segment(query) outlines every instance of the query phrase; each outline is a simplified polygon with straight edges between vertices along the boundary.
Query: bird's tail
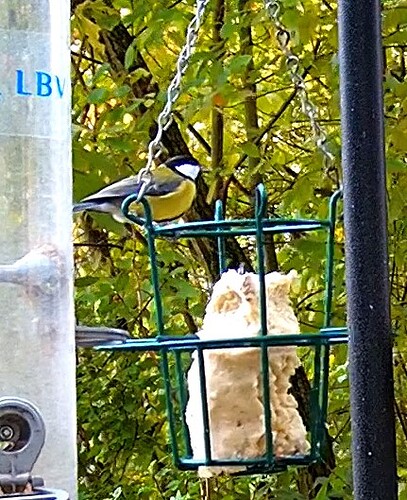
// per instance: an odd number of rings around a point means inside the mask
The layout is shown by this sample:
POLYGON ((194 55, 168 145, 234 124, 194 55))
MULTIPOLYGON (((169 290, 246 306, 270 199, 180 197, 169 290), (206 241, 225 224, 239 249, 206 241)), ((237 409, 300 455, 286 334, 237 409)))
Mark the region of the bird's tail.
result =
POLYGON ((92 201, 87 201, 83 202, 80 202, 76 204, 73 205, 73 213, 81 212, 87 210, 96 211, 100 211, 100 205, 98 202, 92 201))

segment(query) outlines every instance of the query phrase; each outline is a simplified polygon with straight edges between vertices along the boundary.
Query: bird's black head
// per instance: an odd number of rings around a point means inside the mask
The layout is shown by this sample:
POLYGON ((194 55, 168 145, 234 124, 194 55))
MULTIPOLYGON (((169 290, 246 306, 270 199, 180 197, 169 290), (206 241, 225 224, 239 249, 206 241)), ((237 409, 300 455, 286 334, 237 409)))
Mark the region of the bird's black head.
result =
POLYGON ((177 173, 177 174, 190 180, 195 181, 199 175, 202 168, 198 161, 191 156, 184 155, 180 155, 169 159, 165 163, 166 166, 177 173))

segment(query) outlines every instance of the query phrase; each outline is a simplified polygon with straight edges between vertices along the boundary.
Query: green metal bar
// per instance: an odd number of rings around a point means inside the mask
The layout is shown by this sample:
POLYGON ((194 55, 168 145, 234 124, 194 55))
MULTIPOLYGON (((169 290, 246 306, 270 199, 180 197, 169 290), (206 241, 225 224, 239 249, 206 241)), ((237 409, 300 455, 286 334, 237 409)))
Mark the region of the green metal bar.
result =
POLYGON ((260 321, 261 323, 261 335, 266 336, 267 334, 267 312, 266 293, 265 278, 264 259, 265 255, 264 246, 265 245, 262 221, 266 207, 266 192, 264 187, 261 183, 256 189, 256 204, 255 208, 256 234, 257 263, 257 267, 259 278, 260 321))
MULTIPOLYGON (((222 228, 221 223, 230 221, 209 222, 212 225, 205 228, 200 225, 195 228, 188 229, 181 227, 177 228, 167 227, 154 227, 154 232, 157 237, 171 237, 175 238, 198 237, 217 237, 226 238, 230 236, 255 236, 256 233, 255 228, 248 225, 234 228, 233 226, 222 228), (223 230, 219 235, 219 229, 223 230)), ((273 220, 267 219, 263 221, 263 232, 275 234, 300 232, 309 231, 320 230, 324 229, 328 226, 328 222, 321 221, 317 222, 303 222, 300 224, 291 224, 285 223, 275 224, 273 220)))
POLYGON ((324 449, 323 445, 326 437, 326 432, 325 425, 327 418, 328 402, 329 378, 329 358, 330 350, 328 345, 323 345, 320 347, 321 351, 321 387, 319 395, 320 418, 319 433, 318 439, 321 447, 320 452, 324 449))
POLYGON ((187 393, 186 389, 181 357, 182 353, 178 350, 174 351, 175 359, 175 366, 177 378, 178 392, 180 404, 180 414, 182 430, 186 453, 187 457, 192 457, 193 455, 189 437, 188 427, 186 421, 185 415, 185 411, 187 403, 187 393))
MULTIPOLYGON (((157 341, 160 341, 160 337, 164 334, 164 330, 163 309, 159 284, 158 270, 155 247, 154 232, 151 209, 149 203, 143 198, 141 201, 143 205, 146 221, 147 238, 149 255, 151 266, 151 275, 154 297, 156 322, 158 329, 157 341)), ((177 440, 176 435, 176 429, 172 399, 170 378, 169 371, 168 355, 166 349, 160 351, 161 369, 164 381, 164 386, 169 427, 170 442, 173 454, 173 458, 176 465, 179 463, 179 457, 177 440)))
MULTIPOLYGON (((232 229, 224 229, 220 235, 218 230, 215 229, 211 230, 192 230, 188 232, 186 231, 159 231, 158 228, 153 229, 158 237, 163 237, 167 238, 169 237, 178 239, 183 238, 198 238, 203 237, 208 238, 217 237, 224 238, 240 236, 255 236, 256 232, 254 228, 232 229)), ((302 226, 297 226, 293 228, 286 226, 263 227, 263 232, 269 234, 278 234, 304 232, 308 231, 321 230, 325 229, 325 227, 321 225, 306 225, 302 226)))
MULTIPOLYGON (((219 270, 220 275, 227 270, 226 259, 225 243, 225 239, 218 235, 217 240, 218 252, 219 270)), ((224 219, 223 208, 223 204, 221 200, 217 200, 215 207, 215 221, 218 222, 222 221, 224 219)))
POLYGON ((155 228, 152 216, 151 208, 147 200, 143 197, 140 201, 143 206, 145 217, 145 219, 135 216, 129 211, 130 205, 137 200, 138 196, 136 193, 127 197, 123 202, 121 208, 124 215, 132 221, 139 225, 142 220, 146 229, 149 256, 151 267, 151 274, 155 308, 155 313, 159 336, 164 334, 163 308, 161 298, 158 274, 158 270, 155 245, 155 228))
POLYGON ((160 349, 161 357, 161 369, 164 381, 164 386, 166 402, 167 415, 169 426, 169 430, 170 442, 173 455, 174 462, 178 467, 180 459, 178 449, 177 436, 172 399, 170 377, 169 372, 168 353, 166 349, 160 349))
POLYGON ((310 439, 311 449, 310 453, 313 459, 317 459, 320 457, 321 443, 321 430, 320 430, 324 417, 322 414, 322 409, 320 405, 320 396, 322 393, 321 381, 324 379, 321 376, 321 344, 316 344, 314 352, 314 373, 311 391, 309 396, 310 402, 310 408, 311 422, 310 426, 311 430, 311 441, 310 439))
MULTIPOLYGON (((164 333, 163 309, 160 292, 154 235, 154 229, 151 209, 149 203, 143 198, 140 200, 143 205, 145 217, 145 225, 147 236, 148 249, 151 267, 151 275, 154 298, 156 323, 158 328, 158 333, 157 340, 159 343, 160 338, 164 333)), ((179 460, 179 456, 176 435, 176 428, 172 400, 168 358, 168 354, 166 349, 160 349, 161 355, 160 359, 161 369, 163 377, 168 421, 171 446, 173 454, 174 461, 178 466, 179 460)), ((125 215, 130 218, 139 219, 129 214, 129 207, 132 202, 136 201, 137 195, 131 195, 125 199, 122 205, 122 210, 125 215)))
MULTIPOLYGON (((146 219, 144 218, 139 217, 134 214, 130 212, 130 205, 135 202, 139 202, 138 198, 138 194, 132 194, 123 200, 121 207, 121 211, 122 211, 125 217, 126 217, 134 223, 138 225, 145 225, 146 223, 146 219)), ((150 222, 151 220, 151 209, 150 211, 150 222)))
POLYGON ((147 231, 147 237, 149 256, 151 267, 151 275, 154 297, 156 318, 156 322, 158 329, 158 337, 164 334, 163 308, 161 298, 158 274, 158 267, 157 262, 154 235, 154 227, 153 225, 151 209, 148 202, 143 198, 141 201, 143 205, 146 218, 146 222, 145 226, 147 231))
POLYGON ((346 329, 337 327, 330 330, 321 330, 321 334, 315 333, 289 334, 240 338, 201 340, 197 338, 187 338, 172 336, 163 336, 159 341, 155 338, 131 339, 119 344, 108 343, 95 348, 99 350, 118 350, 141 351, 158 351, 162 349, 173 350, 179 349, 186 351, 196 350, 199 347, 203 349, 235 348, 250 347, 259 347, 263 344, 270 346, 315 346, 323 344, 332 344, 347 343, 348 339, 348 333, 346 329))
POLYGON ((211 451, 210 430, 209 418, 208 403, 206 381, 205 363, 202 349, 198 347, 197 351, 198 357, 199 377, 202 406, 202 410, 204 437, 205 460, 205 464, 208 464, 212 459, 211 451))
POLYGON ((311 423, 310 427, 311 431, 311 441, 310 439, 311 449, 310 453, 313 458, 318 458, 320 449, 320 434, 319 429, 322 421, 320 404, 321 382, 321 345, 316 345, 314 356, 314 375, 312 384, 312 388, 310 392, 310 407, 311 423))
MULTIPOLYGON (((330 197, 329 208, 329 217, 330 225, 328 231, 328 235, 326 249, 325 291, 324 304, 324 328, 329 328, 331 323, 332 313, 333 290, 334 286, 333 280, 334 276, 334 255, 335 235, 337 211, 337 204, 342 194, 342 190, 338 190, 330 197)), ((323 345, 315 349, 319 351, 320 363, 321 387, 319 392, 320 422, 318 429, 318 441, 321 447, 321 452, 324 448, 324 442, 326 438, 325 422, 327 418, 328 406, 329 378, 329 360, 330 350, 329 345, 323 345)))
MULTIPOLYGON (((242 235, 256 235, 255 225, 256 223, 255 219, 225 220, 222 215, 222 219, 211 221, 203 221, 178 224, 168 224, 164 226, 153 225, 154 223, 148 224, 151 220, 151 208, 150 211, 150 221, 146 212, 144 218, 136 216, 129 211, 130 205, 137 200, 137 195, 130 195, 124 201, 122 205, 122 210, 125 216, 135 224, 149 226, 148 230, 155 237, 163 237, 167 236, 176 237, 222 237, 242 235), (234 230, 234 228, 246 228, 243 232, 234 230), (218 229, 225 229, 220 236, 218 229)), ((288 232, 314 230, 322 229, 330 225, 328 220, 310 219, 275 218, 275 219, 263 219, 263 230, 267 232, 288 232)), ((144 208, 149 204, 146 200, 142 198, 141 202, 144 208)))
MULTIPOLYGON (((227 219, 223 219, 218 221, 206 221, 192 222, 180 224, 170 224, 163 226, 156 226, 155 229, 156 234, 165 235, 175 232, 182 232, 183 230, 210 229, 221 229, 249 227, 255 227, 256 219, 241 219, 237 220, 227 219)), ((286 224, 290 227, 302 226, 304 224, 325 227, 329 227, 329 219, 304 219, 300 218, 296 219, 288 218, 275 218, 271 219, 267 218, 263 218, 263 227, 281 226, 286 224)))
MULTIPOLYGON (((318 458, 323 448, 323 442, 325 438, 325 424, 327 413, 328 404, 327 400, 328 396, 329 378, 329 346, 320 344, 315 347, 313 390, 310 397, 313 430, 311 434, 311 454, 318 458)), ((326 249, 325 282, 324 307, 324 318, 323 327, 326 328, 330 327, 333 291, 334 251, 337 203, 342 191, 338 190, 330 197, 329 208, 329 214, 328 218, 329 222, 326 249)))
POLYGON ((329 224, 328 237, 326 249, 326 260, 325 283, 324 319, 323 327, 325 328, 329 327, 331 322, 333 289, 334 258, 335 231, 336 227, 337 202, 342 195, 342 190, 337 190, 330 199, 329 206, 329 218, 328 216, 329 224))
POLYGON ((185 467, 180 467, 188 470, 193 470, 202 465, 217 466, 243 465, 246 466, 261 466, 263 471, 265 467, 268 470, 272 470, 283 466, 284 468, 288 465, 310 465, 310 455, 296 455, 294 456, 289 456, 278 458, 271 465, 266 458, 262 457, 247 459, 243 458, 239 459, 214 459, 207 462, 198 459, 182 458, 179 463, 185 467))
MULTIPOLYGON (((264 262, 264 258, 265 254, 264 249, 264 234, 262 220, 265 216, 267 195, 264 187, 261 183, 256 189, 255 219, 256 223, 256 239, 257 261, 257 268, 259 279, 259 290, 261 335, 266 337, 268 332, 267 323, 267 309, 264 262)), ((263 395, 265 435, 266 453, 265 453, 268 463, 274 463, 273 452, 272 431, 270 401, 269 361, 268 354, 268 348, 266 344, 262 344, 261 354, 262 388, 263 395)))

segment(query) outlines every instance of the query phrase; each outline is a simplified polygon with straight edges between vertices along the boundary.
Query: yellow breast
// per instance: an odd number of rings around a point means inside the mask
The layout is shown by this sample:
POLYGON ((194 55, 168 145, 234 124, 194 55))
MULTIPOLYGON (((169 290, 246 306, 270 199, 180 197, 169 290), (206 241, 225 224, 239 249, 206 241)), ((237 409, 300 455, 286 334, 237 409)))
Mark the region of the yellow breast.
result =
MULTIPOLYGON (((145 196, 151 207, 153 220, 157 222, 165 222, 174 220, 179 218, 190 208, 195 197, 196 189, 195 183, 192 180, 184 179, 175 192, 162 196, 145 196)), ((141 217, 144 215, 142 206, 139 204, 136 210, 137 215, 141 217)))

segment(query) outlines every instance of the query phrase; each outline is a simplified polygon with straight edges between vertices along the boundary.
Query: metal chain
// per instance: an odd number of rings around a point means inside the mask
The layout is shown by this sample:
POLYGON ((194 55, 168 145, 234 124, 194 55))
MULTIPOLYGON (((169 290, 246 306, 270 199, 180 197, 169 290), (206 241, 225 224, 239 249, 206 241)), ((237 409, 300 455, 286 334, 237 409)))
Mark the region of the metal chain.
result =
POLYGON ((172 107, 180 95, 182 78, 189 66, 191 56, 196 44, 198 36, 198 32, 202 22, 206 7, 210 0, 197 0, 195 14, 187 28, 186 41, 179 55, 176 67, 176 73, 171 81, 167 90, 167 101, 157 120, 158 129, 155 138, 150 141, 148 148, 148 153, 147 164, 140 172, 138 178, 138 182, 143 182, 137 200, 141 199, 152 180, 151 171, 154 159, 160 156, 163 148, 162 141, 163 134, 172 123, 172 107))
POLYGON ((286 58, 286 65, 289 71, 291 80, 297 89, 300 99, 302 112, 309 120, 314 136, 314 140, 317 147, 323 154, 325 168, 327 173, 331 171, 333 164, 335 158, 328 148, 327 141, 327 135, 325 131, 318 122, 318 110, 309 97, 305 81, 300 71, 300 61, 297 55, 294 54, 290 47, 290 34, 286 27, 282 24, 280 16, 281 5, 279 0, 264 0, 265 8, 276 28, 276 38, 281 50, 286 58))

